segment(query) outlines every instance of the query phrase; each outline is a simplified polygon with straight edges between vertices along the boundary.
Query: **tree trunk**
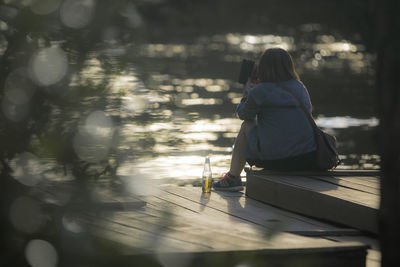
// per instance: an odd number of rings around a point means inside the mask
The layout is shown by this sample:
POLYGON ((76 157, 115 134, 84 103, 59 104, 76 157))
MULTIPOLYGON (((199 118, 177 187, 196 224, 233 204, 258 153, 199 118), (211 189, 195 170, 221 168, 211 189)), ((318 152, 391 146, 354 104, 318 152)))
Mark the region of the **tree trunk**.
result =
POLYGON ((381 186, 381 199, 379 215, 380 238, 382 255, 382 266, 400 266, 400 159, 400 35, 400 19, 399 14, 400 0, 375 0, 377 21, 376 28, 376 48, 377 52, 376 81, 379 108, 380 130, 379 135, 382 161, 381 166, 382 173, 381 186))

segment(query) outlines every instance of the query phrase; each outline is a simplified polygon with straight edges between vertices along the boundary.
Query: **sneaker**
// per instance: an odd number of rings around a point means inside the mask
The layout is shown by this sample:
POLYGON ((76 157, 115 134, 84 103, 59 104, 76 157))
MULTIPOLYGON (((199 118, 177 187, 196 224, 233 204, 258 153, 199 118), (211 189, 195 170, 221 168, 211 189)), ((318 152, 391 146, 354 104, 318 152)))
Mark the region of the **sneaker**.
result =
POLYGON ((218 182, 213 182, 213 187, 215 190, 224 191, 240 191, 244 189, 240 176, 238 177, 232 176, 228 173, 225 173, 218 182))

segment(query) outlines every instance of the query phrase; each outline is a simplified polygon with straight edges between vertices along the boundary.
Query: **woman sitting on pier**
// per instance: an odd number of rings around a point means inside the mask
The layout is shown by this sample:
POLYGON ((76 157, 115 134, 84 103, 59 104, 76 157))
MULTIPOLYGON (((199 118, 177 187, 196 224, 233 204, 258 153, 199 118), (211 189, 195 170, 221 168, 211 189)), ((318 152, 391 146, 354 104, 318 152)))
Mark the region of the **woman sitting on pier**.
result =
POLYGON ((290 171, 315 169, 316 163, 316 145, 313 133, 313 129, 304 112, 300 106, 298 100, 281 86, 290 87, 302 101, 311 114, 311 102, 308 92, 295 70, 292 58, 288 52, 280 48, 272 48, 265 51, 260 58, 257 69, 257 83, 253 88, 250 81, 246 84, 245 94, 237 108, 238 116, 243 122, 234 144, 231 161, 230 170, 217 182, 213 182, 214 190, 239 191, 243 189, 240 175, 247 161, 250 165, 272 170, 283 170, 290 171))

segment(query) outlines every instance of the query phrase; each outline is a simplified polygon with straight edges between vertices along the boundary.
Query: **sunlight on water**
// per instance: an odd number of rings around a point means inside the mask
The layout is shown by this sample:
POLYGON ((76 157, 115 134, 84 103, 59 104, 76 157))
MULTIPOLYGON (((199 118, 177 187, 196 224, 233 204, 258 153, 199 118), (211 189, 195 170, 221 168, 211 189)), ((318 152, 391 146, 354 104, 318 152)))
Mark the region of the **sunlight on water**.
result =
MULTIPOLYGON (((89 132, 109 135, 95 125, 89 130, 77 133, 74 147, 77 154, 88 162, 98 162, 104 159, 111 149, 117 151, 118 175, 128 178, 124 180, 131 192, 145 194, 153 185, 149 181, 166 178, 179 179, 197 179, 201 177, 205 155, 212 153, 211 158, 213 175, 217 178, 229 169, 232 146, 241 125, 234 112, 243 95, 242 88, 236 81, 240 62, 244 54, 248 58, 257 58, 266 48, 279 46, 289 50, 297 57, 300 71, 304 72, 322 69, 335 70, 348 66, 354 72, 364 72, 369 67, 371 58, 363 51, 365 47, 342 40, 337 40, 333 35, 317 35, 315 43, 308 43, 295 37, 272 35, 258 35, 230 33, 208 36, 201 36, 195 43, 154 43, 131 46, 132 64, 120 73, 106 76, 110 87, 104 114, 117 118, 115 125, 106 128, 110 131, 118 130, 118 143, 111 144, 109 138, 103 143, 94 143, 89 132), (221 70, 228 66, 228 71, 210 75, 209 66, 219 65, 221 70), (142 60, 154 60, 154 66, 141 66, 142 60), (186 65, 180 71, 182 58, 188 59, 186 65), (198 68, 205 61, 204 69, 198 68), (145 77, 137 69, 146 72, 145 77), (138 177, 144 177, 142 182, 138 177), (165 69, 160 68, 164 63, 165 69), (208 55, 207 59, 201 58, 208 55)), ((346 140, 346 130, 351 129, 366 129, 375 128, 378 124, 377 119, 372 116, 362 119, 350 116, 317 117, 317 124, 328 131, 339 135, 339 146, 354 147, 354 143, 346 140)), ((82 72, 82 82, 88 81, 92 84, 100 84, 106 75, 98 59, 98 53, 93 53, 93 58, 86 63, 87 68, 82 72)), ((356 159, 343 154, 348 165, 340 167, 376 168, 379 158, 373 157, 364 160, 360 154, 356 159)), ((111 49, 116 49, 110 42, 118 36, 112 29, 106 31, 104 36, 111 49)), ((90 103, 92 99, 86 99, 86 104, 90 103)))
POLYGON ((338 128, 359 127, 364 126, 369 127, 374 127, 378 126, 379 122, 380 121, 376 118, 364 119, 360 119, 349 117, 318 117, 316 120, 317 125, 324 128, 338 128))
POLYGON ((313 44, 312 47, 314 51, 314 58, 309 59, 304 63, 304 67, 313 69, 324 68, 339 70, 345 68, 349 68, 356 73, 361 73, 367 71, 372 66, 371 63, 373 59, 372 55, 364 54, 365 48, 363 45, 352 44, 352 43, 345 41, 336 41, 334 37, 329 35, 317 36, 317 43, 313 44))
POLYGON ((224 35, 202 36, 198 38, 196 44, 160 43, 148 44, 135 48, 142 56, 153 58, 193 58, 210 56, 215 53, 216 57, 221 57, 228 62, 239 62, 244 58, 238 54, 247 54, 246 57, 257 59, 264 50, 273 47, 281 47, 295 54, 299 51, 306 51, 300 55, 300 60, 297 60, 297 68, 301 73, 305 69, 332 69, 337 70, 345 68, 349 68, 356 73, 361 73, 367 71, 372 65, 373 56, 365 53, 365 46, 358 44, 354 44, 344 40, 337 41, 333 35, 317 35, 315 43, 306 42, 299 37, 272 35, 254 35, 235 33, 229 33, 224 35), (313 51, 312 55, 307 51, 313 51), (223 54, 219 53, 223 51, 223 54))
POLYGON ((80 74, 81 82, 79 85, 84 86, 91 85, 89 84, 96 86, 100 85, 103 80, 105 76, 104 70, 101 66, 101 62, 97 59, 96 58, 92 58, 85 62, 86 67, 84 68, 80 74))
POLYGON ((228 132, 232 131, 237 133, 240 129, 241 121, 237 119, 231 118, 224 118, 226 119, 221 119, 213 120, 209 119, 201 120, 196 121, 195 123, 186 125, 183 129, 183 131, 192 132, 201 132, 205 131, 214 132, 228 132))
POLYGON ((139 96, 124 96, 126 97, 122 97, 122 109, 129 114, 133 115, 134 114, 139 114, 144 112, 147 108, 149 103, 147 98, 143 96, 137 97, 139 96))
MULTIPOLYGON (((169 58, 174 57, 179 57, 183 58, 192 57, 203 56, 209 51, 222 51, 229 54, 232 53, 244 52, 259 53, 263 52, 265 49, 273 47, 280 47, 291 51, 294 47, 294 41, 293 37, 269 35, 248 35, 236 33, 231 33, 223 35, 215 35, 210 37, 204 36, 200 37, 197 44, 163 44, 159 43, 143 45, 140 49, 140 54, 150 57, 165 57, 169 58)), ((228 54, 225 59, 233 59, 228 54)))
POLYGON ((220 99, 210 98, 204 99, 206 98, 197 98, 195 99, 183 99, 182 98, 181 103, 183 106, 198 105, 210 105, 221 104, 224 102, 220 99))
POLYGON ((175 56, 184 57, 184 58, 197 53, 198 52, 202 49, 201 46, 197 45, 191 45, 171 44, 149 44, 141 48, 141 54, 146 54, 146 56, 151 57, 173 57, 175 56))
POLYGON ((287 37, 272 35, 246 35, 240 34, 230 33, 225 35, 225 39, 228 43, 234 47, 237 47, 245 51, 250 51, 254 53, 260 53, 269 48, 274 47, 278 47, 291 51, 293 48, 294 39, 291 37, 287 37))
POLYGON ((379 155, 369 154, 350 154, 346 155, 340 155, 341 159, 346 161, 347 163, 344 165, 340 165, 339 168, 342 169, 360 169, 358 168, 367 169, 381 169, 378 163, 382 160, 381 159, 379 155))
POLYGON ((361 47, 357 47, 356 45, 346 42, 329 42, 325 43, 318 43, 313 45, 314 50, 320 50, 327 55, 329 55, 333 52, 357 52, 359 49, 364 50, 364 47, 360 46, 361 47))

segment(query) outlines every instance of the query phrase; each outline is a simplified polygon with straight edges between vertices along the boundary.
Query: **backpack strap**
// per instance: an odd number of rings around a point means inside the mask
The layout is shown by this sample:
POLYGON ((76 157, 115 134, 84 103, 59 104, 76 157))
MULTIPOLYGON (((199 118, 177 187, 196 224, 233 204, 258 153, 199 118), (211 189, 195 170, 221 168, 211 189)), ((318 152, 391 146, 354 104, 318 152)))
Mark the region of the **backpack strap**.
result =
POLYGON ((311 125, 314 130, 315 131, 318 127, 315 122, 310 112, 309 113, 305 105, 299 96, 289 87, 281 83, 277 83, 278 87, 280 87, 284 89, 288 92, 297 100, 300 105, 301 109, 303 110, 307 117, 311 125))

